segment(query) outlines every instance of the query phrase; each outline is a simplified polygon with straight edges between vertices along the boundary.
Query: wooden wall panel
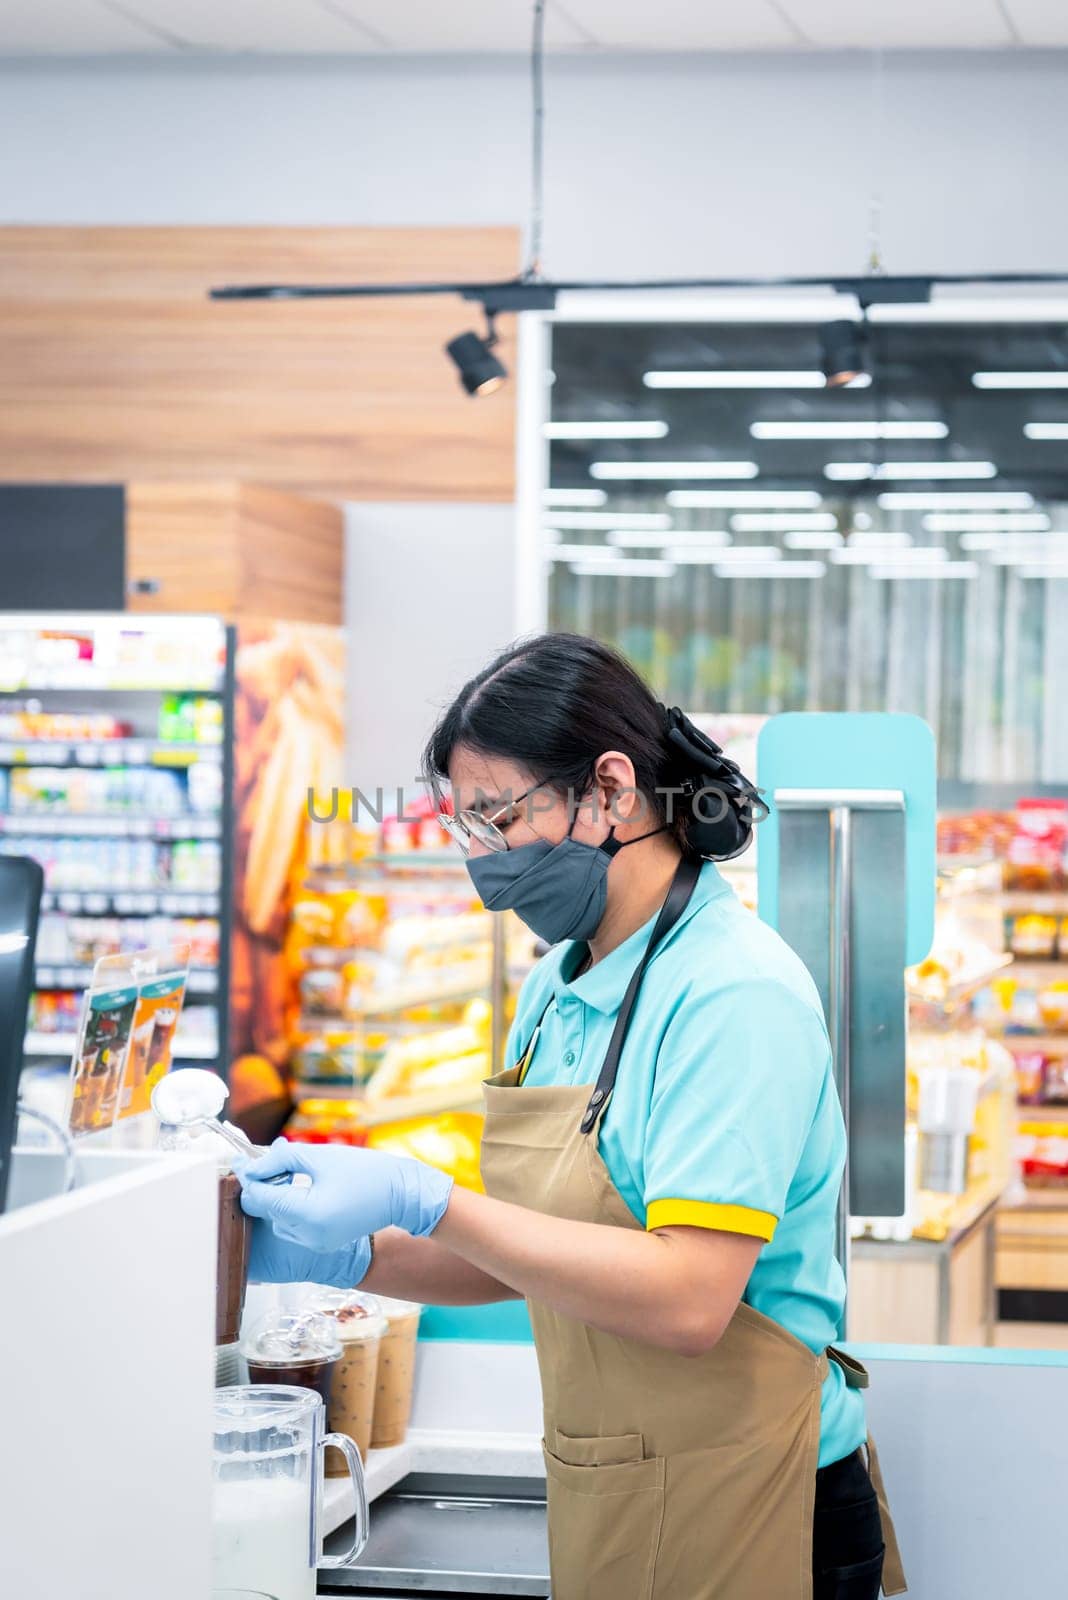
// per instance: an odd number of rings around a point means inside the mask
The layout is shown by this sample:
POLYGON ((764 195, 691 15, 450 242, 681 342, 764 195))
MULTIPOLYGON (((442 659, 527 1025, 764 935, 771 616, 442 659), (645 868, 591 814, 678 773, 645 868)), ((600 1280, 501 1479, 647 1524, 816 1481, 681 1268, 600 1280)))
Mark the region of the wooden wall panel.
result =
MULTIPOLYGON (((0 235, 0 481, 244 480, 339 499, 508 501, 514 493, 514 384, 483 400, 466 397, 441 346, 460 331, 482 328, 479 308, 452 298, 219 304, 206 299, 211 285, 253 281, 375 281, 510 277, 516 270, 519 246, 514 228, 5 228, 0 235)), ((514 367, 514 321, 501 321, 502 360, 514 367)))
POLYGON ((343 515, 338 506, 255 485, 155 483, 138 482, 127 485, 126 564, 128 603, 130 610, 156 612, 196 611, 220 613, 228 619, 273 617, 340 625, 343 611, 343 515), (152 584, 149 592, 139 592, 139 584, 152 584))

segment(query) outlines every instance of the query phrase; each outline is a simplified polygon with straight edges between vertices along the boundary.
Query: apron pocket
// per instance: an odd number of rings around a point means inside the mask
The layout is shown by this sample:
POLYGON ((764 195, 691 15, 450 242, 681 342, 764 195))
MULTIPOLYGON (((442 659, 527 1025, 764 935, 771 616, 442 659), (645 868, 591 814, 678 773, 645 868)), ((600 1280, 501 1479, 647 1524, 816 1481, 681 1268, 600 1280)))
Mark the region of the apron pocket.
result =
POLYGON ((555 1434, 555 1456, 564 1464, 575 1466, 609 1466, 642 1462, 644 1457, 643 1440, 641 1434, 630 1434, 618 1436, 584 1437, 571 1437, 556 1429, 555 1434))
MULTIPOLYGON (((551 1576, 553 1600, 650 1600, 664 1509, 665 1460, 660 1458, 596 1465, 576 1465, 562 1459, 545 1445, 551 1576)), ((560 1442, 570 1450, 596 1454, 602 1446, 619 1447, 621 1439, 564 1439, 560 1442)), ((636 1436, 622 1436, 628 1447, 636 1436)))
POLYGON ((884 1551, 880 1550, 876 1556, 858 1564, 826 1570, 816 1581, 814 1591, 814 1600, 879 1600, 884 1559, 884 1551))

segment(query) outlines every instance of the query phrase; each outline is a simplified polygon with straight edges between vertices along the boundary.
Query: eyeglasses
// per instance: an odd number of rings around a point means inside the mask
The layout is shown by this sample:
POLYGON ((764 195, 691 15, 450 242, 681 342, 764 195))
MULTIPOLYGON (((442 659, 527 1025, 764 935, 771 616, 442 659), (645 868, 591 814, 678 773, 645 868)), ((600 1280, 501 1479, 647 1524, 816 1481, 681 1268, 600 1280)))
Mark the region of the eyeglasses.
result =
POLYGON ((497 853, 508 850, 508 842, 499 823, 506 827, 515 819, 516 808, 543 785, 535 785, 488 817, 472 809, 466 809, 454 814, 440 813, 438 819, 440 824, 459 847, 465 856, 469 854, 473 839, 489 851, 497 853))

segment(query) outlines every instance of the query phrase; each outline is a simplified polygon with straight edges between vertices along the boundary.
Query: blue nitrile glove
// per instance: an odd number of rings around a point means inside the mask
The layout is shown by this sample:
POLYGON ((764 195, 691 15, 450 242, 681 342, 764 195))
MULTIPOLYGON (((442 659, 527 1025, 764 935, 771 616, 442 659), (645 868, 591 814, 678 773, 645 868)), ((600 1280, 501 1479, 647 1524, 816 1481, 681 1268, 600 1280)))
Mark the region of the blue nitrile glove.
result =
POLYGON ((420 1161, 379 1151, 341 1146, 310 1146, 278 1137, 267 1154, 247 1164, 239 1175, 243 1186, 242 1205, 247 1214, 269 1220, 279 1237, 321 1252, 338 1250, 379 1230, 394 1225, 414 1235, 430 1235, 445 1213, 453 1186, 452 1178, 420 1161), (311 1186, 259 1182, 283 1173, 302 1173, 311 1177, 311 1186))
POLYGON ((371 1248, 368 1238, 364 1237, 339 1250, 320 1252, 278 1237, 269 1221, 255 1219, 252 1226, 249 1267, 250 1282, 283 1283, 307 1282, 341 1288, 356 1287, 367 1273, 371 1259, 371 1248))

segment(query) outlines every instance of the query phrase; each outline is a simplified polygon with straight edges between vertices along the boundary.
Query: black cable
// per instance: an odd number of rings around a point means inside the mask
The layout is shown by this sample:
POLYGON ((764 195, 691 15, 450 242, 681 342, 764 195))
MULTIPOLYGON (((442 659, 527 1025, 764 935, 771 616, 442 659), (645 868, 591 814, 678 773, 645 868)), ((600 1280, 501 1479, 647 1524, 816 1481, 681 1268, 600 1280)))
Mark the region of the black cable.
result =
POLYGON ((544 210, 543 205, 544 73, 544 38, 545 0, 534 0, 531 54, 531 99, 532 115, 531 138, 531 174, 530 217, 527 264, 522 274, 525 279, 535 278, 540 275, 544 210))

